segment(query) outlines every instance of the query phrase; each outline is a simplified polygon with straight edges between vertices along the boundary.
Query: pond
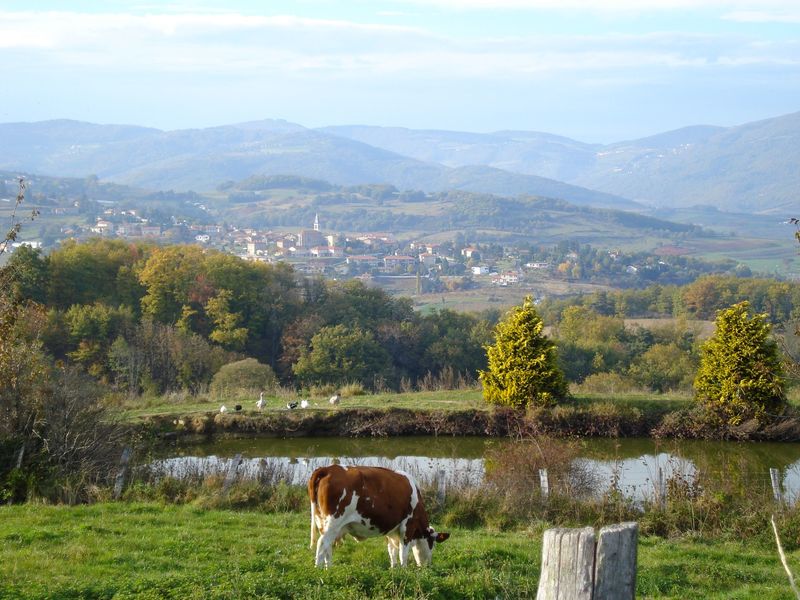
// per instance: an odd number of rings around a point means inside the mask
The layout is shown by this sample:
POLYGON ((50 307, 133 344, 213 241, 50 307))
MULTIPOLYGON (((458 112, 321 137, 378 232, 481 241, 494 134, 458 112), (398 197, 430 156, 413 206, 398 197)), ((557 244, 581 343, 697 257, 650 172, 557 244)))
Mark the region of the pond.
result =
MULTIPOLYGON (((462 486, 477 485, 483 481, 485 469, 484 457, 489 448, 505 443, 504 439, 465 437, 328 438, 222 438, 202 443, 180 443, 161 449, 151 467, 156 474, 176 477, 203 476, 227 472, 234 456, 241 453, 243 459, 238 471, 239 477, 286 481, 293 484, 304 484, 315 468, 332 463, 386 466, 411 473, 423 484, 442 478, 450 485, 462 486)), ((754 443, 628 439, 591 439, 579 441, 580 452, 576 463, 595 474, 601 493, 615 480, 623 493, 638 498, 652 496, 659 468, 665 480, 676 475, 692 476, 698 468, 707 476, 706 480, 733 481, 745 488, 760 492, 770 488, 769 468, 779 468, 786 496, 793 502, 800 496, 800 443, 754 443)))

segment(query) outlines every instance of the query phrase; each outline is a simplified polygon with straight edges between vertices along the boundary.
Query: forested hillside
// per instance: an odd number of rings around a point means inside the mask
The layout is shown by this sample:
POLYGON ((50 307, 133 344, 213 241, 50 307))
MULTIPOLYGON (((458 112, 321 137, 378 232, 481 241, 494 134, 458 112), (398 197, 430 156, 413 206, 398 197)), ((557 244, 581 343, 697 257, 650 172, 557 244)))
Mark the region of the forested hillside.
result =
MULTIPOLYGON (((453 383, 459 376, 472 381, 477 370, 485 367, 484 347, 491 339, 498 312, 471 314, 442 310, 425 315, 415 312, 410 298, 394 298, 359 281, 337 282, 300 276, 287 264, 268 265, 193 246, 165 246, 96 239, 86 243, 70 242, 47 256, 26 247, 20 248, 0 274, 12 302, 26 314, 16 321, 16 334, 53 359, 74 363, 95 378, 129 394, 205 390, 222 365, 251 357, 272 368, 282 384, 304 386, 356 384, 370 388, 409 388, 436 380, 453 383)), ((680 321, 656 331, 625 327, 624 316, 684 316, 690 319, 712 319, 715 311, 745 299, 779 325, 800 315, 800 286, 776 280, 711 276, 685 286, 654 286, 645 290, 598 294, 560 301, 548 300, 537 308, 554 330, 566 371, 573 383, 601 373, 613 373, 643 386, 664 389, 686 386, 696 360, 698 331, 680 321), (675 361, 685 367, 672 380, 648 380, 675 361)))

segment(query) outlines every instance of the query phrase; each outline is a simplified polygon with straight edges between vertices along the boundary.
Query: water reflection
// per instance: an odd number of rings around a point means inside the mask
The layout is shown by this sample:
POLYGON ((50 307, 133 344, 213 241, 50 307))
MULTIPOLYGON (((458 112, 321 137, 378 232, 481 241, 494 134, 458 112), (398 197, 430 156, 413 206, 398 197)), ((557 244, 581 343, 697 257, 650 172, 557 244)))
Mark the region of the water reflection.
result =
MULTIPOLYGON (((467 486, 480 485, 484 476, 484 459, 448 458, 439 458, 420 456, 400 456, 392 458, 373 456, 352 457, 348 456, 299 458, 266 456, 259 458, 243 458, 237 472, 239 477, 273 483, 280 481, 303 486, 316 468, 332 464, 378 466, 404 471, 414 476, 420 484, 430 483, 441 478, 450 485, 467 486)), ((231 466, 233 458, 213 456, 185 456, 156 460, 150 466, 155 476, 188 477, 204 477, 227 473, 231 466)))
MULTIPOLYGON (((234 455, 242 453, 243 459, 238 469, 239 477, 273 482, 282 480, 292 484, 304 484, 315 468, 333 463, 383 466, 412 473, 422 485, 442 477, 450 485, 461 486, 478 485, 483 481, 485 466, 483 457, 490 446, 505 443, 501 440, 486 438, 409 438, 310 438, 276 439, 272 438, 222 439, 209 443, 175 446, 166 450, 150 466, 157 476, 167 475, 179 478, 190 476, 202 477, 228 472, 234 455)), ((654 496, 659 469, 665 480, 678 476, 691 480, 699 472, 707 483, 759 492, 769 490, 769 467, 780 469, 786 496, 795 501, 800 495, 800 444, 677 441, 659 442, 648 439, 588 439, 582 441, 579 462, 598 475, 600 485, 597 492, 602 494, 613 483, 626 495, 639 499, 654 496)))

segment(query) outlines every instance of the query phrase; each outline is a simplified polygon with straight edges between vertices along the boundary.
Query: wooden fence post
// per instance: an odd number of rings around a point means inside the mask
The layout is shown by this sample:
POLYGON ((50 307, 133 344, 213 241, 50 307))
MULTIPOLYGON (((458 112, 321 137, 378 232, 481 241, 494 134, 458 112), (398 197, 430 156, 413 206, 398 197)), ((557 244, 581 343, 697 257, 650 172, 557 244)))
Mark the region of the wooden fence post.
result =
POLYGON ((587 527, 579 529, 554 528, 545 531, 543 540, 541 576, 537 593, 537 600, 592 600, 595 544, 595 533, 593 528, 587 527))
POLYGON ((637 560, 638 524, 629 522, 602 528, 596 542, 594 528, 571 529, 557 528, 544 531, 541 573, 536 600, 633 600, 635 592, 637 560))
POLYGON ((543 469, 539 469, 539 473, 541 494, 543 499, 547 500, 549 496, 549 482, 547 468, 543 469))
POLYGON ((665 508, 666 502, 666 483, 662 467, 658 466, 656 471, 655 490, 656 502, 661 509, 665 508))
POLYGON ((777 504, 782 507, 784 503, 783 491, 781 483, 779 470, 776 468, 770 468, 770 476, 774 499, 777 504))
POLYGON ((118 500, 122 493, 127 475, 130 460, 132 453, 131 447, 124 447, 120 460, 120 466, 115 481, 113 492, 113 499, 118 500))
POLYGON ((601 528, 599 534, 595 562, 594 600, 632 600, 635 596, 637 565, 638 523, 632 522, 627 522, 601 528))
POLYGON ((444 470, 439 470, 437 474, 437 501, 440 506, 444 504, 446 499, 446 489, 447 485, 446 480, 446 474, 444 470))
POLYGON ((237 474, 238 468, 242 460, 242 454, 236 454, 230 466, 223 484, 222 494, 227 493, 230 487, 236 478, 237 474))

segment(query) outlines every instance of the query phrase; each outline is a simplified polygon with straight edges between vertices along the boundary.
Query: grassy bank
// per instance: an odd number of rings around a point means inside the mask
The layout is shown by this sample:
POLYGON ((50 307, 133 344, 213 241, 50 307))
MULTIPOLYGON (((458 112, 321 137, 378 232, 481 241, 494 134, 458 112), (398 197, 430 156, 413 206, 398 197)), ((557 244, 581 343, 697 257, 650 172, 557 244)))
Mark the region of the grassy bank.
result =
POLYGON ((579 393, 553 407, 533 408, 523 412, 486 404, 477 388, 403 393, 366 394, 343 397, 337 406, 330 406, 327 396, 299 396, 292 391, 267 397, 263 411, 255 408, 255 393, 222 399, 184 394, 122 400, 117 403, 118 414, 124 423, 143 425, 162 435, 230 433, 248 435, 287 436, 351 436, 445 435, 490 436, 547 435, 562 437, 646 437, 692 439, 725 439, 759 441, 800 441, 800 411, 796 392, 792 394, 787 412, 769 422, 745 421, 735 426, 721 425, 718 420, 702 411, 687 394, 622 393, 618 394, 579 393), (287 403, 309 402, 308 408, 287 409, 287 403), (219 412, 221 403, 229 409, 224 415, 219 412), (238 403, 240 411, 232 410, 238 403))
POLYGON ((687 408, 692 402, 684 396, 626 394, 612 398, 602 395, 579 395, 552 408, 530 410, 526 413, 490 406, 483 401, 480 390, 467 389, 404 393, 388 393, 343 397, 338 406, 330 406, 327 397, 306 397, 308 408, 288 410, 287 402, 298 402, 302 397, 287 394, 267 397, 264 410, 257 410, 251 397, 239 396, 221 400, 200 396, 169 396, 129 400, 120 406, 121 419, 132 424, 145 424, 163 434, 200 433, 231 433, 288 436, 324 435, 345 436, 438 435, 479 435, 502 436, 531 433, 574 436, 646 436, 667 415, 687 408), (219 414, 220 403, 229 408, 227 414, 219 414), (241 411, 230 410, 237 404, 243 406, 241 411))
POLYGON ((191 415, 218 411, 223 404, 231 410, 238 404, 243 407, 242 413, 248 415, 259 415, 282 414, 288 412, 286 406, 290 402, 298 402, 305 398, 311 405, 304 412, 316 413, 320 412, 329 413, 344 409, 369 409, 384 410, 392 408, 425 411, 489 410, 488 405, 483 401, 481 391, 476 389, 421 392, 370 394, 343 397, 338 407, 331 406, 328 401, 330 394, 313 396, 297 394, 293 392, 265 395, 266 404, 262 412, 256 409, 257 393, 240 394, 222 398, 213 398, 207 395, 178 394, 130 399, 120 404, 123 419, 134 422, 146 417, 191 415))
MULTIPOLYGON (((539 568, 543 524, 512 532, 498 532, 485 529, 453 529, 451 539, 438 550, 430 569, 389 570, 384 543, 373 539, 360 544, 348 540, 334 552, 336 563, 329 571, 315 571, 308 543, 308 518, 305 512, 273 512, 206 510, 190 505, 179 506, 150 503, 102 503, 90 506, 70 507, 27 505, 0 508, 0 598, 390 598, 413 597, 440 598, 535 597, 539 568)), ((764 600, 790 597, 788 587, 775 551, 765 544, 643 537, 640 541, 637 598, 757 598, 764 600)), ((789 555, 792 564, 800 563, 800 551, 789 555)))

